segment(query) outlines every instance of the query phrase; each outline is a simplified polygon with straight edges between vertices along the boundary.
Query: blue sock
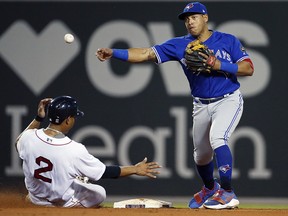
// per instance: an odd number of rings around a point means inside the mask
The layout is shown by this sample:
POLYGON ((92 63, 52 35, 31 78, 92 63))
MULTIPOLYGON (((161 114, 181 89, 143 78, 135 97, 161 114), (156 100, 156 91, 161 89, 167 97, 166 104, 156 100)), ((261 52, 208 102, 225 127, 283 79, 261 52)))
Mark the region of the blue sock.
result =
POLYGON ((231 184, 232 170, 232 155, 228 145, 224 145, 220 147, 216 149, 215 148, 215 153, 217 165, 219 173, 221 183, 221 187, 225 190, 230 191, 232 190, 231 184))
POLYGON ((196 165, 197 170, 200 177, 201 177, 204 184, 206 188, 211 189, 209 190, 213 189, 214 185, 214 179, 213 177, 214 165, 212 160, 209 164, 205 165, 196 165))

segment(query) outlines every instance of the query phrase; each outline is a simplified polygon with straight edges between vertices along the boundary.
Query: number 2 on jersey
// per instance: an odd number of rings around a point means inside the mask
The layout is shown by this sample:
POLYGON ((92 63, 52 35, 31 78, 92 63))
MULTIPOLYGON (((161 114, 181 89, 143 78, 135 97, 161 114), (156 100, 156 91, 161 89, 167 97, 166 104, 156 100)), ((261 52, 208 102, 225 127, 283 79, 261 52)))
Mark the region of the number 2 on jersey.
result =
POLYGON ((47 172, 52 171, 53 167, 53 166, 52 162, 48 159, 41 156, 40 156, 38 157, 37 157, 35 162, 40 166, 41 161, 42 162, 47 164, 47 166, 37 169, 34 172, 34 176, 36 179, 40 179, 44 181, 45 182, 51 183, 52 181, 52 179, 45 177, 42 175, 40 174, 43 173, 47 172))

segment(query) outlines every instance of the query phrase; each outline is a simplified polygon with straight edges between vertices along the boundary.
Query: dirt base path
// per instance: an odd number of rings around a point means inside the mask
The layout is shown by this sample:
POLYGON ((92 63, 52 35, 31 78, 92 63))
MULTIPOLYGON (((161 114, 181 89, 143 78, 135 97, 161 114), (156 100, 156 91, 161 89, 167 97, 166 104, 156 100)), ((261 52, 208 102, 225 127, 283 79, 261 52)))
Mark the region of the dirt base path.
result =
POLYGON ((288 209, 281 210, 271 209, 242 209, 242 208, 231 210, 208 210, 206 209, 194 210, 186 208, 172 208, 150 209, 116 209, 105 207, 98 208, 94 209, 76 208, 56 208, 35 206, 24 201, 24 195, 11 192, 12 193, 0 193, 0 215, 19 216, 37 215, 38 216, 51 216, 55 215, 60 216, 71 216, 75 215, 80 216, 106 216, 110 215, 117 216, 142 216, 146 215, 153 216, 175 216, 208 216, 232 216, 253 216, 288 216, 288 209))

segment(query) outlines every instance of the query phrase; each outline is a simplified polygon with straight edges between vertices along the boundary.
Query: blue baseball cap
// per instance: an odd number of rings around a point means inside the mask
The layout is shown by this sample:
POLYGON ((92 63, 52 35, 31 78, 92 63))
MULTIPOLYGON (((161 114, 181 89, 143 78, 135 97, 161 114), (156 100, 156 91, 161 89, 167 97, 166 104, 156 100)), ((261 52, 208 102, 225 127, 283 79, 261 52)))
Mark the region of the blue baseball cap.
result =
POLYGON ((205 6, 202 4, 198 2, 192 2, 188 4, 187 4, 182 13, 179 14, 178 17, 180 20, 184 20, 187 15, 190 14, 207 14, 207 10, 205 6))

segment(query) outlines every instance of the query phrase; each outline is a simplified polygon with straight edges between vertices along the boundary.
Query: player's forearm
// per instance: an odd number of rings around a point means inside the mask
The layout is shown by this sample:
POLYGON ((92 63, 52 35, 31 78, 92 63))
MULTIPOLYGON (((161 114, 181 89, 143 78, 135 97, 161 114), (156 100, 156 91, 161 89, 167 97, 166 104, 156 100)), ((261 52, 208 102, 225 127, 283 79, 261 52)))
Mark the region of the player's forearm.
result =
POLYGON ((111 58, 114 58, 123 61, 131 62, 132 63, 139 63, 147 61, 151 61, 155 62, 156 60, 156 56, 152 48, 137 48, 121 49, 101 48, 99 48, 96 53, 97 58, 101 61, 105 61, 111 58))
POLYGON ((138 63, 148 61, 153 61, 153 63, 156 59, 156 57, 154 51, 150 48, 132 48, 128 49, 128 61, 134 63, 138 63))
POLYGON ((26 128, 23 132, 29 129, 37 129, 39 128, 41 123, 44 119, 44 117, 39 117, 41 116, 37 115, 26 128))
POLYGON ((24 131, 29 130, 27 129, 32 129, 39 128, 41 123, 41 120, 40 122, 38 118, 38 122, 36 119, 33 119, 31 122, 21 134, 16 138, 15 145, 17 151, 18 151, 17 148, 17 143, 24 131))
POLYGON ((45 98, 40 101, 38 105, 37 114, 36 116, 26 128, 17 138, 16 141, 16 145, 23 132, 29 129, 34 129, 39 128, 41 123, 44 119, 46 114, 45 111, 45 106, 53 99, 51 98, 45 98))
POLYGON ((37 129, 39 128, 41 123, 44 119, 45 118, 42 118, 38 116, 34 118, 26 128, 23 132, 29 129, 37 129))
POLYGON ((137 170, 135 166, 121 166, 120 169, 121 169, 120 174, 121 177, 129 176, 137 173, 137 170))
POLYGON ((155 61, 156 59, 156 57, 154 51, 150 48, 130 48, 128 49, 111 49, 111 57, 119 60, 128 62, 133 63, 139 63, 149 61, 155 61))
POLYGON ((223 62, 218 59, 217 59, 214 66, 213 67, 214 70, 224 71, 232 74, 236 74, 238 76, 252 76, 254 71, 253 65, 250 59, 246 61, 246 60, 236 63, 233 64, 228 62, 223 62))
POLYGON ((134 165, 126 166, 106 166, 106 168, 102 176, 102 178, 115 178, 128 176, 132 175, 145 176, 152 178, 156 178, 156 175, 160 173, 157 169, 162 167, 156 162, 147 162, 147 158, 146 156, 143 160, 134 165))
POLYGON ((254 68, 252 62, 250 61, 244 61, 246 60, 242 61, 236 64, 238 64, 238 70, 237 75, 240 76, 252 76, 254 72, 254 68))
POLYGON ((120 176, 127 176, 135 174, 135 175, 142 176, 146 176, 152 178, 156 178, 156 175, 160 173, 157 169, 162 167, 156 162, 147 162, 147 158, 145 157, 143 161, 140 162, 133 166, 124 166, 120 167, 121 169, 120 176))

